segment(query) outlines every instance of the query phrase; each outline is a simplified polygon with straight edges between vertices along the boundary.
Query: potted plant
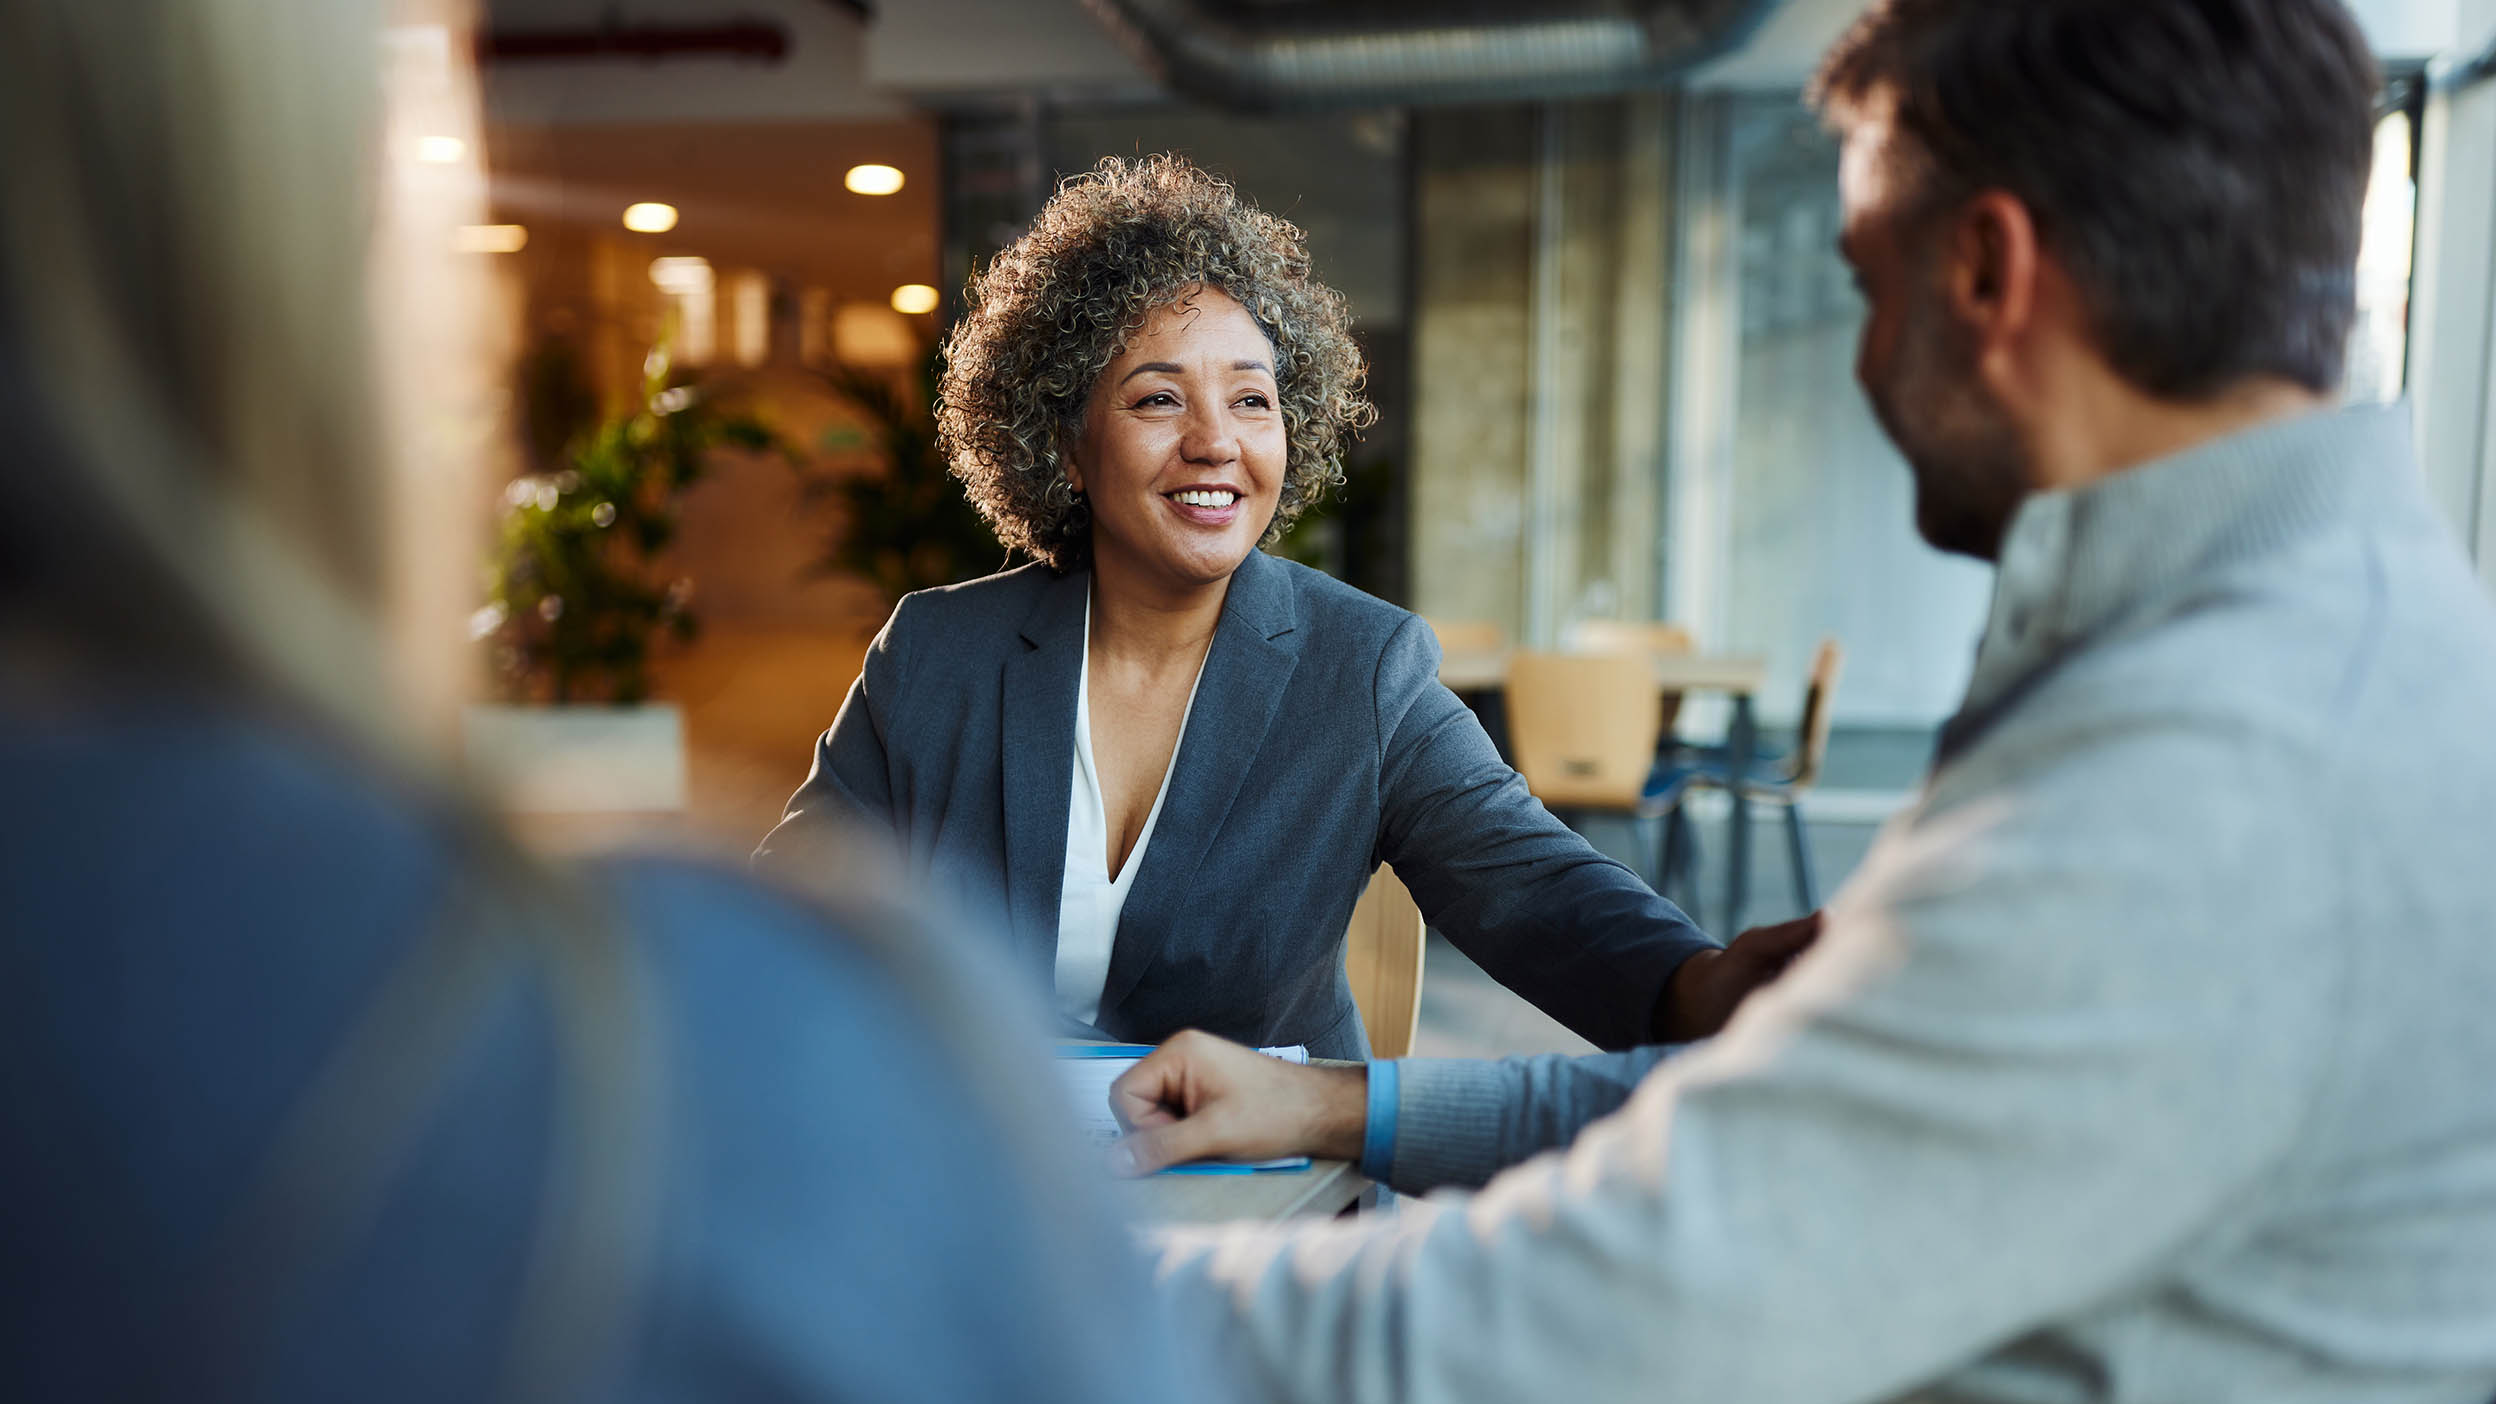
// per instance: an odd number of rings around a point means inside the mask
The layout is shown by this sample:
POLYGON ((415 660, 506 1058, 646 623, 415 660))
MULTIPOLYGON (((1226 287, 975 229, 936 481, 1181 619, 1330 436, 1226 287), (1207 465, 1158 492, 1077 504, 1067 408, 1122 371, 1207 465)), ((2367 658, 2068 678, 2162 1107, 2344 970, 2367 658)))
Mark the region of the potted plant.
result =
POLYGON ((820 572, 852 575, 877 585, 891 604, 910 592, 959 582, 998 570, 1006 554, 939 452, 932 406, 936 361, 930 354, 901 382, 859 368, 836 364, 817 372, 832 390, 856 410, 859 422, 828 431, 820 444, 831 471, 803 468, 807 498, 837 504, 837 517, 815 567, 820 572))
POLYGON ((594 812, 680 809, 686 796, 683 722, 679 708, 650 701, 651 650, 660 639, 690 640, 697 631, 689 579, 668 578, 660 558, 674 537, 682 494, 705 473, 707 455, 721 446, 764 449, 777 443, 770 431, 751 417, 724 411, 674 375, 664 343, 646 358, 642 383, 628 411, 600 422, 578 423, 588 399, 560 343, 534 355, 522 374, 534 470, 513 480, 504 493, 498 541, 487 571, 488 601, 471 619, 471 636, 490 651, 489 671, 502 703, 469 708, 465 733, 472 763, 504 780, 510 806, 529 811, 594 812))

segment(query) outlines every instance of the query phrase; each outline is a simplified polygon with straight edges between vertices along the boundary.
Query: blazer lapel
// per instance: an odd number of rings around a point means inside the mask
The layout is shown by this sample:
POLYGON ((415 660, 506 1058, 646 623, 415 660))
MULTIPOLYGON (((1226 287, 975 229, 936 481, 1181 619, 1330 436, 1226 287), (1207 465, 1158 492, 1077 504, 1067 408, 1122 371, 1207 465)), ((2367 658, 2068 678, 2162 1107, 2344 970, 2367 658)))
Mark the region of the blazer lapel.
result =
POLYGON ((1008 657, 1001 681, 1001 764, 1008 910, 1016 949, 1039 971, 1045 989, 1053 979, 1057 924, 1062 893, 1073 759, 1073 724, 1083 652, 1089 571, 1074 571, 1053 580, 1022 626, 1023 650, 1008 657))
POLYGON ((1173 765, 1168 794, 1120 920, 1097 1022, 1108 1029, 1115 1012, 1170 943, 1202 938, 1184 920, 1195 876, 1255 763, 1298 661, 1291 586, 1284 567, 1254 550, 1234 576, 1173 765))

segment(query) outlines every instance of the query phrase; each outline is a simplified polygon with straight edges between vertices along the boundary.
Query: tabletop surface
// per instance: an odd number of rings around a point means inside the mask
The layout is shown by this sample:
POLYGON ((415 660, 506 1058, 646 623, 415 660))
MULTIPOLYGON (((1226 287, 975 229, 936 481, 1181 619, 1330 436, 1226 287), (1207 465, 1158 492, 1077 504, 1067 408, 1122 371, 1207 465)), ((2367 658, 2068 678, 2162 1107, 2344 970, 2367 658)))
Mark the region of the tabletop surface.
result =
POLYGON ((1331 1216, 1356 1203, 1372 1184, 1346 1161, 1318 1160, 1306 1171, 1270 1171, 1231 1175, 1159 1175, 1117 1182, 1117 1200, 1136 1222, 1170 1224, 1210 1223, 1244 1219, 1276 1220, 1298 1216, 1331 1216))
MULTIPOLYGON (((1659 687, 1669 691, 1705 691, 1741 695, 1756 693, 1768 673, 1765 659, 1755 657, 1657 654, 1651 658, 1659 687)), ((1439 676, 1445 685, 1455 691, 1482 691, 1503 687, 1512 650, 1448 652, 1443 658, 1439 676)))

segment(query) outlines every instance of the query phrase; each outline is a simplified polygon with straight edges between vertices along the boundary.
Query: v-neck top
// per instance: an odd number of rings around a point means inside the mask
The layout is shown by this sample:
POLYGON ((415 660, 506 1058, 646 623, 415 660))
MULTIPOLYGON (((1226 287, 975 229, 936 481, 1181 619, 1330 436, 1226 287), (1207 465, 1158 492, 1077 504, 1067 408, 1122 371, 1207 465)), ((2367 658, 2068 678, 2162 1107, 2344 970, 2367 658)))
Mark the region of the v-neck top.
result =
POLYGON ((1145 825, 1116 877, 1108 875, 1106 808, 1095 767, 1089 712, 1089 652, 1091 608, 1087 592, 1083 656, 1079 666, 1065 868, 1062 884, 1054 969, 1055 999, 1060 1012, 1080 1023, 1091 1025, 1097 1018, 1123 908, 1143 862, 1168 792, 1203 673, 1201 660, 1182 719, 1180 743, 1175 745, 1145 825))

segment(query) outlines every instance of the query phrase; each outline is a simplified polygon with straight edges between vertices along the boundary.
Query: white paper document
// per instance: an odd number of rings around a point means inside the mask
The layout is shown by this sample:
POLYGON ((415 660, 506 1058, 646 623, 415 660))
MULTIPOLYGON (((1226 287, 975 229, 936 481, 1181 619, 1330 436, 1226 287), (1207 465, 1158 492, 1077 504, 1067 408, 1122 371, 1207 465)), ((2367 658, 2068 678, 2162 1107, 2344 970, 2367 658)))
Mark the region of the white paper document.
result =
MULTIPOLYGON (((1152 1050, 1140 1045, 1094 1045, 1060 1044, 1056 1059, 1059 1076, 1071 1097, 1077 1126, 1088 1143, 1104 1151, 1123 1134, 1109 1101, 1110 1086, 1152 1050)), ((1309 1157, 1301 1156, 1258 1162, 1201 1162, 1164 1173, 1237 1173, 1265 1170, 1295 1170, 1309 1167, 1309 1157)), ((1269 1056, 1304 1065, 1310 1060, 1304 1045, 1259 1049, 1269 1056)))

